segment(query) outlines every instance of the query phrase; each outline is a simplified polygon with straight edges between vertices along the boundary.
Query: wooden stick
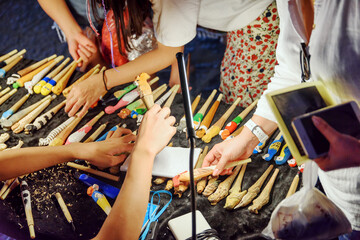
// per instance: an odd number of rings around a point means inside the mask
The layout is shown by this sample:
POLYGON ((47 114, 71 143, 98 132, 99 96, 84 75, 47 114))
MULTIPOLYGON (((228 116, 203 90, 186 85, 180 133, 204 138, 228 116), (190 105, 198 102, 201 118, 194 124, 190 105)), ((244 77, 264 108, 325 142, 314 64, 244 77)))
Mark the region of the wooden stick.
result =
POLYGON ((34 221, 32 213, 31 202, 31 196, 27 182, 24 180, 22 180, 21 183, 20 187, 21 189, 21 195, 24 207, 27 223, 29 230, 31 240, 35 238, 35 236, 34 221))
POLYGON ((55 139, 50 142, 49 145, 50 146, 59 146, 64 144, 66 139, 71 133, 73 130, 87 113, 87 111, 84 116, 80 117, 76 116, 76 117, 69 125, 65 127, 65 129, 60 132, 55 139))
POLYGON ((41 104, 49 98, 47 96, 39 101, 20 111, 12 115, 10 118, 1 120, 1 125, 4 130, 9 130, 13 124, 14 124, 20 120, 36 108, 41 104))
POLYGON ((20 56, 24 55, 26 53, 26 49, 24 49, 19 52, 6 59, 0 63, 0 67, 3 67, 9 64, 14 61, 14 60, 20 56))
POLYGON ((0 97, 1 97, 10 91, 11 89, 12 88, 8 87, 4 89, 0 92, 0 97))
POLYGON ((32 124, 27 124, 25 127, 25 134, 31 134, 29 133, 36 131, 34 130, 38 130, 44 126, 47 122, 51 120, 54 115, 65 105, 66 101, 65 99, 64 101, 63 101, 45 113, 40 116, 36 118, 32 124))
POLYGON ((198 138, 202 138, 210 125, 212 121, 220 103, 223 96, 223 94, 219 94, 219 95, 216 101, 215 101, 205 117, 201 123, 201 124, 199 128, 196 132, 196 137, 198 138))
POLYGON ((247 206, 257 195, 259 193, 262 186, 267 177, 271 171, 273 167, 273 165, 270 165, 267 169, 262 175, 247 191, 246 195, 242 198, 240 202, 234 209, 238 209, 236 208, 247 206))
POLYGON ((298 186, 299 180, 299 173, 297 173, 294 178, 291 184, 287 194, 286 197, 287 198, 294 194, 296 191, 298 186))
POLYGON ((46 138, 40 138, 39 141, 39 146, 42 146, 49 145, 49 143, 55 139, 55 137, 59 135, 71 122, 75 120, 76 117, 71 117, 65 121, 58 126, 50 132, 46 138))
POLYGON ((104 123, 106 124, 101 124, 103 125, 99 126, 99 128, 94 131, 94 133, 85 140, 84 143, 93 142, 94 142, 99 135, 104 131, 107 125, 107 123, 104 123))
MULTIPOLYGON (((196 184, 197 187, 197 191, 200 195, 204 189, 206 185, 207 180, 207 177, 203 177, 205 178, 201 178, 196 184)), ((201 156, 199 158, 197 163, 196 164, 195 168, 201 168, 204 159, 208 152, 208 146, 205 146, 204 150, 202 152, 201 156)))
POLYGON ((242 99, 238 98, 224 114, 211 128, 207 130, 205 136, 202 137, 202 141, 206 142, 204 143, 209 143, 212 139, 214 137, 219 134, 220 131, 225 122, 230 116, 235 109, 237 105, 240 101, 242 99))
POLYGON ((60 95, 65 88, 69 80, 76 68, 78 63, 82 61, 82 60, 80 57, 71 67, 67 73, 62 77, 52 89, 52 92, 57 95, 60 95))
POLYGON ((77 84, 85 80, 91 76, 98 73, 100 71, 99 66, 100 68, 100 64, 98 64, 95 66, 87 72, 72 83, 69 87, 65 88, 62 92, 65 97, 69 94, 72 88, 77 84))
POLYGON ((13 125, 12 126, 11 128, 14 133, 19 133, 23 131, 26 125, 32 122, 45 108, 49 106, 51 102, 55 97, 55 96, 49 98, 42 103, 35 109, 19 121, 13 125))
POLYGON ((142 73, 138 76, 137 77, 135 83, 137 84, 139 93, 140 93, 140 97, 143 101, 147 108, 148 109, 150 109, 154 104, 154 102, 151 88, 147 81, 150 77, 147 73, 142 73))
POLYGON ((249 206, 248 210, 253 213, 258 214, 258 211, 265 205, 269 202, 270 198, 270 194, 274 183, 279 171, 280 170, 276 168, 273 174, 268 182, 260 194, 257 198, 253 200, 253 205, 249 206))
POLYGON ((68 137, 66 142, 65 145, 68 144, 72 143, 79 142, 84 138, 86 134, 90 132, 94 124, 104 115, 104 111, 101 111, 93 118, 82 127, 80 129, 73 133, 68 137))
POLYGON ((224 140, 232 133, 235 131, 239 124, 243 121, 256 105, 258 101, 258 99, 257 99, 243 111, 236 117, 230 122, 226 125, 224 130, 220 132, 221 138, 224 140))
POLYGON ((18 75, 20 75, 20 77, 25 75, 29 73, 38 68, 45 63, 55 58, 56 58, 56 56, 58 55, 54 54, 29 66, 17 72, 18 75))
MULTIPOLYGON (((207 167, 199 168, 198 168, 194 170, 194 179, 195 181, 207 176, 211 175, 216 167, 215 165, 207 167)), ((224 168, 225 169, 233 167, 247 163, 251 162, 251 158, 248 158, 248 159, 233 161, 226 164, 224 168)), ((190 177, 189 172, 188 173, 187 171, 181 174, 180 175, 179 180, 183 182, 188 181, 190 181, 190 177)))
POLYGON ((34 85, 33 90, 36 94, 40 94, 41 92, 42 87, 46 85, 49 81, 53 80, 52 78, 56 76, 65 66, 70 60, 70 58, 68 57, 56 68, 52 71, 40 81, 34 85))
POLYGON ((170 96, 173 92, 173 90, 177 88, 178 85, 174 85, 173 87, 160 98, 157 100, 156 100, 155 104, 157 104, 161 106, 170 96))
POLYGON ((194 128, 196 131, 200 125, 201 122, 207 109, 215 96, 217 91, 218 90, 214 89, 211 94, 205 102, 204 104, 197 113, 193 116, 194 128))
POLYGON ((33 94, 33 90, 32 90, 35 85, 42 79, 43 79, 48 72, 58 63, 65 57, 61 55, 54 59, 54 61, 49 65, 41 71, 34 76, 31 81, 26 82, 24 83, 24 87, 27 89, 30 94, 33 94))
POLYGON ((0 105, 2 104, 7 100, 14 94, 17 92, 17 89, 12 89, 12 90, 4 95, 0 98, 0 105))
MULTIPOLYGON (((40 88, 40 93, 45 96, 49 94, 50 93, 52 89, 63 76, 70 70, 73 65, 77 64, 76 61, 74 61, 60 71, 56 76, 40 88)), ((37 88, 36 90, 34 86, 34 91, 35 93, 39 90, 37 88)), ((41 81, 40 83, 42 84, 41 81)))
POLYGON ((178 91, 180 87, 180 85, 178 84, 173 86, 176 88, 174 88, 172 93, 168 99, 165 103, 163 107, 168 107, 170 108, 178 91))
POLYGON ((208 152, 209 147, 207 146, 205 146, 200 156, 199 157, 197 162, 195 166, 195 169, 200 168, 202 167, 203 161, 208 152))
POLYGON ((17 178, 15 178, 15 179, 11 184, 6 190, 0 197, 1 200, 7 199, 6 198, 10 192, 18 186, 20 185, 19 179, 17 178))
POLYGON ((243 164, 239 174, 232 187, 229 191, 230 195, 226 198, 226 202, 224 208, 229 210, 234 208, 241 200, 246 193, 248 191, 241 191, 241 187, 243 178, 246 168, 247 164, 243 164))
MULTIPOLYGON (((114 95, 118 100, 128 92, 136 88, 137 86, 137 85, 133 83, 134 84, 132 84, 121 90, 114 92, 114 95)), ((159 77, 155 77, 149 81, 149 85, 151 85, 158 81, 159 79, 159 77)))
POLYGON ((6 180, 3 186, 0 191, 0 197, 2 196, 9 187, 15 180, 17 178, 14 178, 6 180))
POLYGON ((1 62, 7 59, 18 52, 18 51, 19 50, 15 49, 11 51, 6 54, 1 56, 0 58, 0 62, 1 62))
POLYGON ((0 78, 1 78, 5 77, 6 73, 10 70, 19 62, 23 59, 23 56, 20 56, 18 57, 13 61, 2 68, 0 70, 0 78))
POLYGON ((27 94, 25 95, 9 109, 2 114, 1 119, 6 119, 8 118, 16 112, 25 102, 28 98, 29 98, 30 94, 27 94))
POLYGON ((221 182, 215 192, 208 197, 208 199, 211 204, 211 205, 215 205, 229 194, 229 190, 235 178, 236 177, 240 170, 241 166, 237 166, 230 176, 226 178, 223 182, 221 182))
MULTIPOLYGON (((181 132, 182 131, 186 128, 186 120, 185 115, 180 119, 179 124, 177 128, 177 130, 181 132)), ((199 103, 201 98, 201 94, 197 95, 197 96, 192 103, 191 107, 192 111, 193 114, 195 110, 199 103)))
POLYGON ((75 228, 73 222, 72 216, 71 215, 61 195, 58 191, 56 194, 55 192, 55 198, 56 198, 63 213, 65 217, 69 224, 70 223, 73 227, 74 232, 75 230, 74 231, 75 228))
POLYGON ((38 68, 25 75, 20 78, 13 84, 13 88, 24 87, 24 83, 30 81, 35 75, 39 73, 44 69, 54 62, 54 60, 52 60, 47 62, 38 68))
POLYGON ((119 176, 115 176, 111 174, 104 172, 93 169, 89 168, 91 167, 86 167, 72 162, 68 162, 67 165, 67 166, 81 170, 85 172, 87 172, 104 178, 118 182, 120 178, 119 176))

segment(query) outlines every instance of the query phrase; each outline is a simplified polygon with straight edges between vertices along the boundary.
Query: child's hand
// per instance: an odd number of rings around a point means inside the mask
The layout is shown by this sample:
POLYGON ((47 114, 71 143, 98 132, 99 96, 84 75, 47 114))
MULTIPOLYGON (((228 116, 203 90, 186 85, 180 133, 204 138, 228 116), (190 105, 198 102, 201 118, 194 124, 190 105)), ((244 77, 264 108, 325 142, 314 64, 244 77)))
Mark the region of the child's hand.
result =
POLYGON ((360 166, 360 141, 354 137, 340 133, 334 129, 323 120, 319 117, 313 116, 312 120, 315 126, 324 136, 328 140, 330 144, 330 148, 328 154, 325 156, 314 160, 322 170, 327 171, 343 168, 353 167, 360 166))
POLYGON ((110 133, 110 137, 104 141, 83 144, 81 145, 82 149, 77 149, 81 156, 79 158, 89 161, 91 164, 101 168, 105 168, 117 165, 125 160, 127 156, 132 150, 134 146, 134 141, 136 140, 136 136, 132 134, 131 130, 122 128, 118 128, 115 132, 110 133))
POLYGON ((142 150, 151 155, 151 157, 155 157, 168 143, 175 134, 177 129, 173 126, 176 120, 174 116, 170 116, 170 109, 166 107, 162 109, 159 105, 155 104, 145 115, 140 126, 136 144, 134 151, 142 150))

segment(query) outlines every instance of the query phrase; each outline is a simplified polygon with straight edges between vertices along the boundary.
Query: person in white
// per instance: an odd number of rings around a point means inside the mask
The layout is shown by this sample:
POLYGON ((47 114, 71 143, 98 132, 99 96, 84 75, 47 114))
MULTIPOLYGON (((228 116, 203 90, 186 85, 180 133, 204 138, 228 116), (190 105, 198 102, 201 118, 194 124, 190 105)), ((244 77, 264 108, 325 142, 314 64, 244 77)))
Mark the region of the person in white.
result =
MULTIPOLYGON (((360 96, 359 76, 360 70, 358 66, 360 62, 360 2, 355 0, 332 1, 316 0, 314 5, 313 0, 278 0, 277 5, 280 18, 280 32, 276 54, 278 63, 275 69, 275 73, 265 93, 282 88, 301 83, 300 46, 302 42, 307 43, 311 57, 310 59, 311 79, 317 81, 322 81, 339 103, 351 100, 359 102, 360 96)), ((330 150, 328 156, 320 159, 315 159, 320 168, 318 175, 327 196, 343 211, 351 223, 353 231, 350 237, 345 239, 360 239, 360 140, 338 133, 318 117, 312 121, 330 142, 330 150)), ((205 158, 203 166, 217 165, 214 175, 230 172, 223 168, 227 162, 238 159, 244 159, 250 156, 252 151, 259 142, 259 138, 251 132, 249 128, 245 127, 242 133, 233 139, 215 145, 205 158)), ((255 124, 260 126, 263 131, 262 135, 269 135, 276 129, 276 121, 263 95, 252 119, 255 124)))

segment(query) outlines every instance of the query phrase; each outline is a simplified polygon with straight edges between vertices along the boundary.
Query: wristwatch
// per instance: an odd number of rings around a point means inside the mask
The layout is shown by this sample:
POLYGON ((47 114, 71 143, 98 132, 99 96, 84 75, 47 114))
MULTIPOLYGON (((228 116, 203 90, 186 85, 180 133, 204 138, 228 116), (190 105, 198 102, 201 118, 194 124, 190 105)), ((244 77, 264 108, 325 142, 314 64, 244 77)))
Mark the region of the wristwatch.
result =
POLYGON ((258 138, 260 142, 264 143, 269 137, 262 129, 262 128, 253 121, 250 118, 245 124, 246 127, 258 138))

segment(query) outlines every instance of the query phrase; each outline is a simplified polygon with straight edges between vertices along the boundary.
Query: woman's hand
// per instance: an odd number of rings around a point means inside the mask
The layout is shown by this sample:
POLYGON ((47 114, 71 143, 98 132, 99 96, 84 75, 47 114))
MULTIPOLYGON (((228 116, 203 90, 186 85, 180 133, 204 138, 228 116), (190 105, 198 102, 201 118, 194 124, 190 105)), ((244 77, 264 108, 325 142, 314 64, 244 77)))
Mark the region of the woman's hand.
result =
POLYGON ((176 132, 176 128, 173 126, 176 120, 173 116, 170 116, 170 109, 166 107, 162 109, 159 105, 155 104, 145 115, 143 119, 140 127, 138 136, 135 148, 135 151, 142 150, 149 154, 149 157, 155 157, 169 142, 176 132))
POLYGON ((328 140, 330 144, 330 148, 328 154, 323 157, 315 159, 314 160, 322 170, 327 171, 343 168, 353 167, 360 166, 360 141, 354 137, 340 133, 334 129, 321 118, 313 115, 312 120, 315 126, 324 136, 328 140))
POLYGON ((103 94, 106 91, 102 79, 102 74, 96 74, 83 81, 74 85, 67 97, 65 109, 65 113, 66 111, 70 117, 75 115, 82 106, 82 109, 77 116, 82 117, 86 112, 103 94))
POLYGON ((122 128, 118 128, 115 132, 110 133, 110 137, 105 140, 105 141, 89 143, 81 143, 81 149, 77 148, 77 152, 80 154, 79 158, 89 161, 91 164, 101 168, 105 168, 113 166, 123 162, 132 150, 134 146, 134 141, 136 140, 136 136, 132 134, 131 130, 122 128))

